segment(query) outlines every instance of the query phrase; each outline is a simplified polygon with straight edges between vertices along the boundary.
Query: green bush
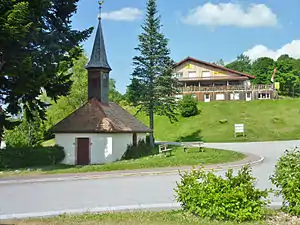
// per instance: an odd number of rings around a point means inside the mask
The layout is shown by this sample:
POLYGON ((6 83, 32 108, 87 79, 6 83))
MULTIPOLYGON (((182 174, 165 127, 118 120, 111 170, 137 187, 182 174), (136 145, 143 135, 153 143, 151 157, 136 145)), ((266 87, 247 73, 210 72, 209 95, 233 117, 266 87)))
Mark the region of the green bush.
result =
POLYGON ((177 181, 176 195, 177 201, 181 203, 184 211, 191 213, 200 217, 215 220, 221 220, 225 221, 230 220, 239 222, 264 219, 265 213, 265 208, 268 202, 268 190, 260 190, 255 187, 255 178, 252 176, 250 167, 246 166, 239 170, 237 176, 233 176, 233 170, 231 169, 227 171, 224 178, 211 171, 206 171, 202 168, 198 170, 193 170, 189 172, 180 173, 181 179, 179 183, 177 181))
POLYGON ((291 150, 286 150, 284 155, 280 157, 275 167, 275 171, 271 178, 272 183, 278 188, 277 195, 281 195, 283 198, 283 210, 293 215, 300 216, 300 151, 298 147, 291 150))
POLYGON ((179 103, 179 108, 182 116, 185 117, 189 117, 197 115, 199 112, 199 110, 197 106, 197 100, 191 95, 184 95, 182 100, 179 103))
POLYGON ((7 146, 15 148, 33 147, 37 147, 44 137, 44 126, 40 118, 36 117, 35 116, 33 121, 28 121, 24 118, 18 126, 14 127, 14 129, 5 131, 4 138, 6 145, 7 146))
POLYGON ((142 140, 140 140, 138 144, 136 146, 132 145, 128 145, 127 149, 123 156, 122 155, 122 160, 136 159, 139 158, 148 156, 156 154, 158 154, 158 150, 157 148, 153 148, 146 142, 142 140))
POLYGON ((46 166, 57 164, 61 162, 65 157, 65 155, 63 147, 57 146, 47 147, 25 148, 27 147, 21 148, 14 148, 8 147, 4 149, 0 150, 0 169, 15 169, 31 167, 46 166))

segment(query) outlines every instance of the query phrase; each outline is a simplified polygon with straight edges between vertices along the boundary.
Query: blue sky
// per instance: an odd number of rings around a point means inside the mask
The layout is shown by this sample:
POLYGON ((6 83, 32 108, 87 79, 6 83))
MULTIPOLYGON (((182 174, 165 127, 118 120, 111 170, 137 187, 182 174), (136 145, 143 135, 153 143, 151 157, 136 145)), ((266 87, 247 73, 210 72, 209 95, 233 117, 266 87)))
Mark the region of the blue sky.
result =
MULTIPOLYGON (((245 53, 253 60, 262 56, 267 56, 275 59, 282 54, 289 54, 293 57, 300 58, 300 19, 299 12, 300 0, 239 0, 229 1, 213 0, 209 1, 199 0, 170 1, 164 0, 157 0, 158 7, 165 36, 169 39, 169 47, 171 51, 171 56, 176 62, 188 56, 194 57, 206 61, 216 61, 222 58, 226 63, 234 60, 238 54, 245 53)), ((111 77, 117 81, 117 89, 123 93, 130 81, 130 75, 132 71, 132 58, 136 53, 134 49, 137 45, 137 37, 141 30, 141 24, 143 23, 146 4, 147 0, 106 0, 103 6, 103 29, 109 63, 112 68, 111 77)), ((84 29, 88 27, 97 25, 97 0, 80 0, 77 13, 73 18, 73 29, 84 29)), ((84 44, 85 52, 90 55, 94 38, 94 33, 84 44)))

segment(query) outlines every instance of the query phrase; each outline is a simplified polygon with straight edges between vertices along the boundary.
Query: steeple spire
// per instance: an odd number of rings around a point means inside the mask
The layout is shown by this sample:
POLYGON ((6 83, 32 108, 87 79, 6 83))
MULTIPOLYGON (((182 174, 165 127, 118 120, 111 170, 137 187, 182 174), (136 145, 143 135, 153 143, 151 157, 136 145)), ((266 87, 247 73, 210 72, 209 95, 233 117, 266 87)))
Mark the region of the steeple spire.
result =
POLYGON ((104 1, 99 1, 99 13, 98 17, 99 21, 98 22, 98 26, 96 34, 92 52, 90 59, 86 67, 86 69, 106 69, 110 71, 111 69, 108 62, 106 52, 103 34, 101 20, 101 13, 102 5, 104 1))
POLYGON ((109 66, 106 54, 101 22, 101 10, 103 1, 99 1, 99 14, 98 18, 99 20, 92 52, 91 57, 86 67, 88 71, 88 99, 96 98, 99 101, 104 104, 109 104, 109 100, 108 96, 109 92, 109 72, 111 71, 111 67, 109 66))

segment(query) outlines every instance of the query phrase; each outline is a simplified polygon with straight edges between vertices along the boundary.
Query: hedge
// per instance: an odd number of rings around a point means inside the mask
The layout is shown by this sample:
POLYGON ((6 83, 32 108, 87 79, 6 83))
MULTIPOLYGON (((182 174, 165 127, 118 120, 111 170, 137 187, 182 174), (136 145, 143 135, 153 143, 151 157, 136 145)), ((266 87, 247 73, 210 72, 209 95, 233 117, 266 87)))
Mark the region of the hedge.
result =
POLYGON ((43 166, 47 166, 57 164, 61 162, 65 157, 65 155, 63 147, 57 146, 53 146, 51 147, 34 147, 28 148, 30 147, 16 148, 8 147, 4 149, 0 150, 0 169, 13 169, 33 167, 43 166))

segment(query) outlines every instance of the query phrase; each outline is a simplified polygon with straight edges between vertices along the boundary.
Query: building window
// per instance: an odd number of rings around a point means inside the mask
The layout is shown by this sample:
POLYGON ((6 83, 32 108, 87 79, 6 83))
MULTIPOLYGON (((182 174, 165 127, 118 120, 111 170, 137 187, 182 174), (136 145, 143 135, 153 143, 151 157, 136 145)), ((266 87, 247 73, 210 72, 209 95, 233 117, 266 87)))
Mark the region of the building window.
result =
POLYGON ((268 93, 259 93, 258 95, 258 99, 270 99, 270 94, 268 93))
POLYGON ((240 98, 240 97, 239 93, 231 93, 230 95, 230 99, 233 100, 239 100, 240 98))
POLYGON ((178 72, 173 75, 177 78, 182 78, 183 76, 183 72, 178 72))
POLYGON ((188 77, 196 77, 197 76, 196 71, 189 71, 188 73, 188 77))
POLYGON ((225 100, 225 95, 223 94, 216 94, 216 100, 225 100))
POLYGON ((211 72, 209 71, 202 71, 202 76, 203 78, 207 78, 211 77, 211 72))

